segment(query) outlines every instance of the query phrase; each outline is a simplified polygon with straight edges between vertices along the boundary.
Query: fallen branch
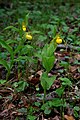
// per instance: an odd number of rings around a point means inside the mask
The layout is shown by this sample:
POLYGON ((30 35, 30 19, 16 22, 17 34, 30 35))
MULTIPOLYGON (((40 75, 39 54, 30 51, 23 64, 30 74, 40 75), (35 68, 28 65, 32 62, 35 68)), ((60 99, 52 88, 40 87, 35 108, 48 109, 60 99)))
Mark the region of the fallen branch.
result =
MULTIPOLYGON (((34 101, 41 102, 42 102, 44 97, 44 94, 40 94, 40 97, 36 96, 36 94, 32 95, 31 97, 31 95, 29 96, 28 94, 27 98, 28 96, 27 102, 29 101, 36 102, 34 101)), ((57 96, 56 92, 54 91, 46 95, 45 100, 51 100, 57 96)))
POLYGON ((61 44, 57 46, 59 47, 57 48, 67 49, 78 50, 76 51, 80 50, 80 47, 78 46, 66 45, 61 44))

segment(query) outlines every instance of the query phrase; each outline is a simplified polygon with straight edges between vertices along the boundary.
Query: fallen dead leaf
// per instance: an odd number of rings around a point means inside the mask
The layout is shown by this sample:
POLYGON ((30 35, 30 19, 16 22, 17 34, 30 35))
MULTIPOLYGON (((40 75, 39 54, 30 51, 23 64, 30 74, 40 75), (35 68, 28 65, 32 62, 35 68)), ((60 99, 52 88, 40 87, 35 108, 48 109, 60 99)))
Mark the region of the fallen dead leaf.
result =
POLYGON ((39 77, 34 77, 36 76, 32 77, 32 79, 30 79, 27 81, 34 85, 37 85, 35 84, 39 83, 39 77))
POLYGON ((42 70, 39 71, 34 75, 29 76, 28 78, 28 82, 32 83, 33 85, 37 85, 35 84, 39 83, 40 80, 39 79, 42 74, 42 70))
POLYGON ((73 116, 65 115, 64 114, 64 118, 67 120, 75 120, 73 116))
POLYGON ((8 114, 8 109, 3 110, 0 114, 0 118, 2 116, 7 116, 8 114))
POLYGON ((77 73, 72 77, 77 80, 78 79, 80 79, 80 73, 77 73))
POLYGON ((77 60, 80 60, 80 54, 76 54, 75 57, 77 60))
POLYGON ((77 67, 75 66, 70 66, 70 68, 69 68, 71 72, 75 72, 77 69, 77 67))
POLYGON ((54 116, 56 117, 52 118, 52 120, 59 120, 59 117, 58 116, 54 116))
POLYGON ((11 108, 15 107, 15 104, 14 106, 11 102, 8 107, 8 110, 13 109, 11 108))
POLYGON ((41 76, 43 71, 44 70, 40 70, 36 73, 41 76))

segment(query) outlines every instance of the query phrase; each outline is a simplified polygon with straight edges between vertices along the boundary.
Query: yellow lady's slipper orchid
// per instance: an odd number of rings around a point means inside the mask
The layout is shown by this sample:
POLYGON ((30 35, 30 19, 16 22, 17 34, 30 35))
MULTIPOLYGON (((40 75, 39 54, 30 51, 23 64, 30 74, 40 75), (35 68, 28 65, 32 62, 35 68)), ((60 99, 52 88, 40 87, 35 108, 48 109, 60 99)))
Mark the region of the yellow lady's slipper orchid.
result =
POLYGON ((26 31, 26 27, 24 26, 22 26, 23 31, 26 31))
POLYGON ((26 26, 24 22, 23 21, 22 26, 23 31, 26 31, 26 26))
POLYGON ((32 40, 32 36, 28 34, 26 34, 26 39, 31 40, 32 40))
POLYGON ((56 40, 56 42, 57 44, 61 44, 62 43, 62 39, 58 36, 56 40))

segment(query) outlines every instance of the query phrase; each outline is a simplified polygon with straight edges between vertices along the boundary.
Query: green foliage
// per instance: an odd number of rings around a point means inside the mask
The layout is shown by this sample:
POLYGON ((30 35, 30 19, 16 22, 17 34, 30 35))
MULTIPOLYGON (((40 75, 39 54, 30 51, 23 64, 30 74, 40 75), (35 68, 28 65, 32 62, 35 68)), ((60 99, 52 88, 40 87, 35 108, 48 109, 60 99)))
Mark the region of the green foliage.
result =
POLYGON ((36 120, 36 116, 30 115, 28 115, 27 120, 36 120))
POLYGON ((54 61, 55 61, 55 57, 53 56, 49 57, 45 56, 42 56, 42 62, 43 66, 46 70, 48 72, 52 69, 54 61))
POLYGON ((64 92, 65 87, 62 86, 56 90, 56 93, 61 97, 64 92))
POLYGON ((41 106, 41 110, 43 110, 45 114, 50 114, 51 113, 51 109, 55 108, 54 107, 58 108, 59 107, 63 107, 61 106, 66 107, 66 103, 65 100, 63 104, 63 100, 58 98, 54 98, 52 101, 48 101, 41 106))
POLYGON ((8 63, 4 60, 1 60, 0 58, 0 64, 1 64, 5 67, 8 72, 10 68, 8 63))
POLYGON ((46 44, 43 49, 42 52, 41 57, 42 55, 42 62, 43 66, 46 70, 48 72, 51 70, 54 64, 55 60, 54 51, 56 50, 56 46, 55 42, 51 42, 50 44, 46 44))
POLYGON ((3 30, 7 30, 10 29, 15 32, 19 32, 19 29, 13 26, 9 26, 7 27, 3 30))
POLYGON ((72 82, 67 78, 66 77, 64 78, 60 78, 61 82, 62 80, 61 87, 57 89, 56 88, 56 92, 59 96, 60 98, 64 93, 64 91, 66 86, 71 87, 72 86, 72 82))
POLYGON ((35 110, 36 109, 30 106, 28 110, 27 116, 27 120, 36 120, 36 116, 33 115, 33 114, 35 110))
POLYGON ((61 82, 62 80, 62 85, 65 86, 70 86, 68 87, 72 86, 72 85, 71 81, 67 78, 66 77, 64 78, 60 78, 61 82))
POLYGON ((46 90, 49 90, 53 83, 56 78, 56 76, 50 77, 49 78, 48 74, 52 68, 54 64, 55 60, 54 52, 55 52, 57 45, 55 41, 55 37, 52 42, 50 44, 46 44, 42 50, 41 56, 42 60, 42 64, 46 71, 46 72, 43 73, 40 79, 41 79, 41 84, 44 90, 44 100, 46 95, 46 90))
POLYGON ((69 67, 69 63, 65 61, 61 61, 60 64, 62 66, 66 69, 70 68, 69 67))
POLYGON ((29 45, 25 45, 21 50, 21 55, 25 55, 26 54, 29 56, 31 56, 33 50, 34 50, 33 46, 29 45))
POLYGON ((7 80, 0 79, 0 84, 3 84, 7 82, 7 80))
POLYGON ((16 91, 19 92, 24 91, 25 87, 28 87, 28 83, 24 81, 21 81, 13 83, 13 85, 12 85, 16 91), (17 89, 15 89, 15 88, 16 88, 17 89))
POLYGON ((7 41, 0 40, 0 45, 1 43, 2 47, 9 51, 9 52, 11 56, 12 61, 14 58, 13 50, 12 49, 6 42, 7 41))
POLYGON ((79 106, 75 106, 74 109, 74 116, 77 118, 79 118, 80 116, 79 114, 80 108, 79 106))
POLYGON ((48 77, 47 73, 45 72, 44 72, 41 77, 41 84, 44 90, 49 90, 51 86, 56 78, 56 76, 48 77))

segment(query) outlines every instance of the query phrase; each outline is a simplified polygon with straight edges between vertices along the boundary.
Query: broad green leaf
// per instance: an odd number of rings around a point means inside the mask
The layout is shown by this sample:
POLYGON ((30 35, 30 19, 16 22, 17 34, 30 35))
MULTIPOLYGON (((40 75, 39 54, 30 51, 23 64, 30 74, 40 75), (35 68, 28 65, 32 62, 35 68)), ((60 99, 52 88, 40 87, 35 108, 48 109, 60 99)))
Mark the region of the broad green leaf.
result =
POLYGON ((63 32, 67 33, 69 29, 69 27, 68 26, 64 26, 62 30, 63 30, 63 32))
POLYGON ((21 53, 21 55, 30 54, 32 49, 34 48, 30 45, 26 45, 22 48, 21 53))
POLYGON ((79 111, 80 109, 80 107, 79 106, 75 106, 74 109, 75 111, 79 111))
POLYGON ((6 41, 7 44, 10 45, 8 44, 18 43, 18 41, 9 39, 9 40, 6 41))
POLYGON ((46 78, 46 81, 48 85, 47 91, 48 90, 49 90, 53 83, 56 79, 56 76, 51 76, 53 77, 48 78, 48 81, 46 78))
POLYGON ((48 104, 52 101, 48 101, 41 106, 41 110, 44 110, 45 115, 46 114, 50 114, 51 110, 50 108, 53 106, 48 104))
POLYGON ((0 79, 0 84, 3 84, 8 81, 6 80, 0 79))
POLYGON ((48 101, 41 106, 41 110, 45 110, 46 107, 49 107, 49 102, 48 101))
POLYGON ((56 90, 56 92, 61 98, 61 96, 63 93, 65 88, 61 86, 61 87, 56 90))
POLYGON ((41 77, 41 84, 44 90, 49 90, 51 86, 55 80, 56 78, 56 76, 48 77, 47 73, 45 72, 44 72, 41 77))
POLYGON ((47 50, 49 46, 47 43, 43 48, 41 55, 43 56, 47 56, 47 50))
POLYGON ((56 49, 56 44, 53 43, 55 42, 51 42, 48 47, 46 53, 47 51, 47 56, 50 57, 53 55, 54 55, 54 53, 56 49))
POLYGON ((44 113, 48 115, 49 114, 51 113, 51 109, 47 107, 46 109, 45 107, 44 113))
POLYGON ((22 61, 23 60, 27 61, 28 59, 28 57, 26 56, 20 56, 17 58, 13 60, 16 61, 22 61))
POLYGON ((62 80, 62 85, 67 86, 71 86, 72 84, 72 83, 69 79, 65 77, 66 78, 60 78, 61 82, 62 80))
POLYGON ((41 34, 43 32, 34 30, 33 29, 32 34, 41 34))
POLYGON ((57 28, 56 24, 53 28, 53 38, 56 36, 57 28))
POLYGON ((24 91, 25 87, 28 86, 28 83, 24 81, 18 81, 20 82, 15 82, 13 85, 14 88, 16 88, 16 91, 19 92, 24 91))
POLYGON ((59 98, 54 98, 52 102, 52 104, 54 107, 65 106, 66 106, 66 102, 64 106, 63 104, 63 100, 59 98))
POLYGON ((38 40, 38 41, 42 42, 40 41, 45 41, 47 38, 47 36, 41 35, 39 35, 38 40))
POLYGON ((14 56, 16 53, 19 53, 23 47, 22 45, 18 45, 14 52, 14 56))
POLYGON ((13 31, 18 32, 19 32, 19 29, 13 26, 9 26, 4 29, 5 30, 12 29, 13 31))
POLYGON ((66 104, 65 99, 63 104, 63 100, 59 98, 53 98, 53 100, 52 101, 48 101, 44 104, 42 105, 41 109, 44 110, 47 108, 58 107, 62 106, 66 107, 66 104))
POLYGON ((74 110, 74 115, 77 119, 79 116, 78 112, 74 110))
POLYGON ((18 19, 18 23, 22 29, 22 24, 23 20, 24 19, 20 18, 18 19))
POLYGON ((7 71, 10 69, 7 61, 0 59, 0 64, 1 64, 5 67, 7 71))
POLYGON ((35 102, 35 106, 39 107, 41 104, 40 102, 35 102))
POLYGON ((43 66, 46 70, 48 72, 52 69, 54 64, 55 58, 54 56, 49 57, 45 56, 42 56, 42 62, 43 66))
POLYGON ((48 81, 48 77, 46 72, 44 73, 43 73, 40 79, 41 79, 41 84, 44 90, 47 90, 48 86, 47 81, 46 83, 46 78, 48 81))
POLYGON ((66 69, 70 68, 69 67, 69 63, 64 61, 61 61, 60 65, 64 67, 66 69))
POLYGON ((7 49, 11 56, 12 61, 14 57, 14 56, 12 48, 4 41, 2 40, 0 40, 0 43, 2 46, 3 47, 6 49, 7 49))
POLYGON ((23 107, 17 110, 17 111, 24 114, 25 113, 26 115, 27 109, 28 108, 23 108, 23 107))
POLYGON ((27 118, 27 120, 36 120, 36 116, 28 115, 27 118))
POLYGON ((56 43, 55 45, 54 42, 49 43, 51 44, 46 44, 43 48, 42 52, 42 56, 52 57, 50 56, 54 55, 54 50, 55 52, 57 45, 56 47, 56 43))
POLYGON ((25 17, 24 21, 27 27, 28 24, 29 12, 25 17))

